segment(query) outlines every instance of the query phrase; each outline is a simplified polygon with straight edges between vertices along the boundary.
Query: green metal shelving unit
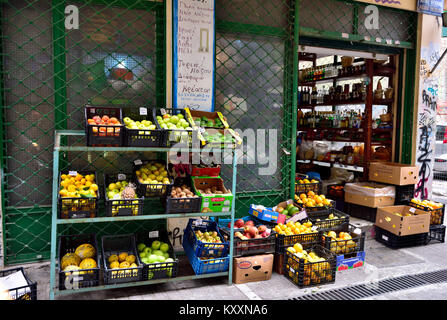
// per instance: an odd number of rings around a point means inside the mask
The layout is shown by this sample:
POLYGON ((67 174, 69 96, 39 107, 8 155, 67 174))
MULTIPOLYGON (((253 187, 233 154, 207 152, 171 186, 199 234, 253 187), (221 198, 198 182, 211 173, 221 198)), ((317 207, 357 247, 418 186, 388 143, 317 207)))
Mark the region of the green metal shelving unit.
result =
MULTIPOLYGON (((76 146, 61 146, 61 140, 65 141, 68 136, 84 136, 86 132, 79 130, 55 130, 55 136, 53 168, 52 208, 51 231, 51 244, 50 285, 49 296, 50 300, 54 300, 56 296, 86 292, 130 287, 169 282, 216 277, 228 276, 228 284, 232 285, 233 249, 234 233, 230 231, 229 268, 227 272, 223 272, 199 275, 183 276, 172 278, 142 281, 111 285, 103 285, 92 287, 67 290, 59 290, 56 288, 57 248, 57 228, 62 225, 87 223, 114 222, 141 220, 152 220, 174 218, 196 217, 204 214, 203 213, 171 214, 160 214, 133 216, 111 217, 102 217, 79 219, 59 219, 57 210, 58 192, 59 187, 58 182, 59 171, 60 153, 65 151, 72 152, 92 151, 101 152, 132 152, 136 151, 153 152, 183 151, 186 152, 202 152, 204 149, 178 148, 160 148, 156 147, 152 148, 134 147, 98 147, 76 146)), ((233 230, 235 215, 235 196, 233 198, 231 212, 217 212, 207 213, 206 216, 220 217, 231 216, 231 225, 233 230)), ((232 187, 231 192, 235 195, 236 191, 237 161, 237 151, 232 150, 233 158, 232 164, 233 168, 232 187)))

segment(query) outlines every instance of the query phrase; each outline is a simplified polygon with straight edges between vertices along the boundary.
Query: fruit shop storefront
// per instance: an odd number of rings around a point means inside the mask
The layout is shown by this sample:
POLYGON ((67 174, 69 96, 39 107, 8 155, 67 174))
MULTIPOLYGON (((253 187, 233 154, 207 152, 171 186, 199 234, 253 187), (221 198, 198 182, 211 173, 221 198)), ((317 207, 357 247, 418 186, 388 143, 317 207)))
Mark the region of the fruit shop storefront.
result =
MULTIPOLYGON (((233 227, 248 229, 240 236, 261 239, 252 254, 282 253, 293 244, 282 238, 279 244, 274 233, 276 223, 268 228, 268 217, 282 211, 295 216, 302 201, 301 192, 312 198, 311 206, 329 206, 330 198, 321 190, 298 192, 300 181, 307 185, 323 185, 335 164, 359 179, 367 177, 369 160, 383 160, 411 164, 415 162, 416 111, 418 77, 416 65, 420 48, 417 30, 424 21, 415 8, 379 4, 371 14, 366 8, 372 1, 325 0, 309 1, 214 1, 204 7, 187 0, 151 1, 21 1, 2 1, 1 79, 2 173, 1 197, 3 262, 6 266, 51 259, 51 297, 74 287, 66 288, 65 274, 83 269, 91 271, 78 288, 113 284, 125 286, 141 281, 148 282, 169 277, 188 279, 211 275, 233 277, 233 251, 238 249, 233 227), (233 152, 221 163, 199 159, 198 165, 186 166, 170 164, 171 148, 184 138, 199 141, 199 147, 212 147, 215 155, 224 144, 233 152), (349 142, 346 146, 308 146, 322 140, 333 144, 349 142), (161 269, 150 270, 152 263, 165 263, 161 269), (253 223, 250 215, 258 218, 266 223, 253 223), (206 27, 196 30, 193 23, 203 23, 206 27), (216 259, 212 264, 205 263, 203 257, 216 259), (229 138, 221 134, 225 129, 230 132, 229 138), (379 18, 368 22, 374 12, 379 18), (177 263, 180 258, 186 258, 186 263, 177 263), (355 108, 336 109, 341 105, 355 108), (199 224, 190 219, 200 217, 199 224)), ((358 245, 345 229, 339 237, 350 249, 358 245)), ((312 222, 302 222, 301 229, 317 236, 312 222)), ((330 212, 327 219, 335 219, 338 214, 330 212)), ((193 148, 189 156, 201 153, 193 148)))

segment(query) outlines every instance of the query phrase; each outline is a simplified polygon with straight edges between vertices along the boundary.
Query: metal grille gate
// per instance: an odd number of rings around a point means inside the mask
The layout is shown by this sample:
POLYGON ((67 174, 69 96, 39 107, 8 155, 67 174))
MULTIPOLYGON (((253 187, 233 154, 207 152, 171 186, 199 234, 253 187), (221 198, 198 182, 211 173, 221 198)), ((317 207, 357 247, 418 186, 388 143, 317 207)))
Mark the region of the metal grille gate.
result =
MULTIPOLYGON (((165 20, 165 3, 161 1, 131 0, 80 0, 71 2, 60 0, 2 0, 0 9, 1 23, 1 85, 2 113, 0 118, 2 129, 2 214, 5 264, 49 259, 51 214, 51 190, 53 134, 55 129, 83 130, 83 104, 143 105, 162 107, 166 101, 165 20), (80 29, 66 30, 64 26, 66 5, 78 6, 80 14, 80 29), (129 81, 117 81, 110 78, 110 68, 123 64, 134 73, 134 79, 129 81)), ((380 7, 381 25, 380 30, 368 30, 363 27, 365 5, 350 1, 327 0, 273 1, 249 0, 216 0, 216 109, 227 115, 231 126, 241 130, 252 129, 269 138, 268 129, 277 129, 277 169, 272 175, 264 176, 259 174, 257 165, 244 163, 239 166, 238 175, 237 216, 245 215, 251 202, 271 205, 292 196, 295 170, 295 151, 297 64, 296 41, 301 38, 347 41, 341 33, 348 33, 351 41, 377 45, 381 37, 381 45, 412 49, 417 22, 414 13, 380 7), (390 44, 385 39, 400 40, 390 44)), ((135 158, 149 155, 102 153, 66 153, 62 159, 62 168, 97 169, 99 174, 132 169, 128 166, 135 158)), ((115 224, 79 225, 61 228, 59 232, 95 232, 99 233, 132 232, 137 229, 151 227, 147 224, 121 223, 115 224)), ((230 178, 229 168, 223 168, 223 178, 230 178)), ((255 150, 257 160, 263 159, 261 150, 255 150)), ((254 149, 247 149, 244 155, 249 156, 254 149)), ((83 144, 84 140, 68 142, 83 144)), ((269 156, 267 147, 265 156, 269 156)))

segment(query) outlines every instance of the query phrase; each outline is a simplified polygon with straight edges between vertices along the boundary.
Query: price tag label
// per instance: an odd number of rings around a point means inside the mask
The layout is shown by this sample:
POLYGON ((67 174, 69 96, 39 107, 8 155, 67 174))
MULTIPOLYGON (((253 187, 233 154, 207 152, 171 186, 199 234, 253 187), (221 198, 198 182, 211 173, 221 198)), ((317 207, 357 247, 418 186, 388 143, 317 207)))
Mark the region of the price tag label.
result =
POLYGON ((118 174, 118 180, 121 181, 126 180, 126 175, 124 174, 118 174))
POLYGON ((90 113, 94 114, 95 112, 95 108, 91 108, 90 111, 90 113))
POLYGON ((140 107, 139 111, 140 109, 140 115, 147 115, 147 108, 143 107, 140 107))
POLYGON ((159 232, 158 230, 156 231, 150 231, 148 236, 150 237, 148 238, 158 238, 159 236, 159 232))
POLYGON ((390 39, 386 39, 386 43, 390 45, 394 42, 390 39))
POLYGON ((303 210, 301 211, 286 221, 287 222, 296 222, 304 219, 307 218, 307 214, 306 210, 303 210))
POLYGON ((316 226, 312 226, 311 230, 313 231, 317 231, 318 229, 318 227, 316 226))
POLYGON ((77 171, 69 171, 69 175, 72 176, 77 176, 77 171))
POLYGON ((134 164, 137 165, 142 165, 142 161, 139 159, 138 159, 134 161, 134 164))
POLYGON ((370 41, 370 37, 368 36, 364 36, 364 40, 366 41, 370 41))
POLYGON ((374 40, 378 43, 381 43, 382 41, 382 39, 378 37, 374 40))
POLYGON ((349 34, 347 33, 343 33, 341 34, 342 38, 344 38, 348 39, 349 38, 349 34))
POLYGON ((390 240, 389 239, 387 236, 383 235, 382 234, 382 239, 386 241, 390 240))
POLYGON ((415 213, 416 212, 416 208, 411 208, 408 210, 412 213, 415 213))
POLYGON ((357 228, 352 232, 359 235, 361 235, 362 231, 360 228, 357 228))
POLYGON ((161 115, 163 115, 167 114, 166 110, 163 108, 161 108, 160 111, 161 115))

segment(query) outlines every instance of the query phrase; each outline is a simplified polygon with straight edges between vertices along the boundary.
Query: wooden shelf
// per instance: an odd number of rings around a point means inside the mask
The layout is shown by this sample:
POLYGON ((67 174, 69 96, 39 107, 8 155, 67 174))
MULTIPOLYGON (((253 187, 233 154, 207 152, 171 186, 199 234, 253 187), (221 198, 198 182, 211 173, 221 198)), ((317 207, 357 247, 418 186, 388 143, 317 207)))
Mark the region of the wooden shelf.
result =
MULTIPOLYGON (((299 110, 300 109, 311 109, 317 107, 329 106, 350 105, 364 105, 366 101, 362 100, 357 100, 355 101, 337 101, 321 103, 313 104, 298 105, 299 110)), ((393 105, 394 101, 394 99, 383 99, 379 100, 373 100, 373 105, 379 106, 382 105, 387 105, 385 106, 393 105)))

